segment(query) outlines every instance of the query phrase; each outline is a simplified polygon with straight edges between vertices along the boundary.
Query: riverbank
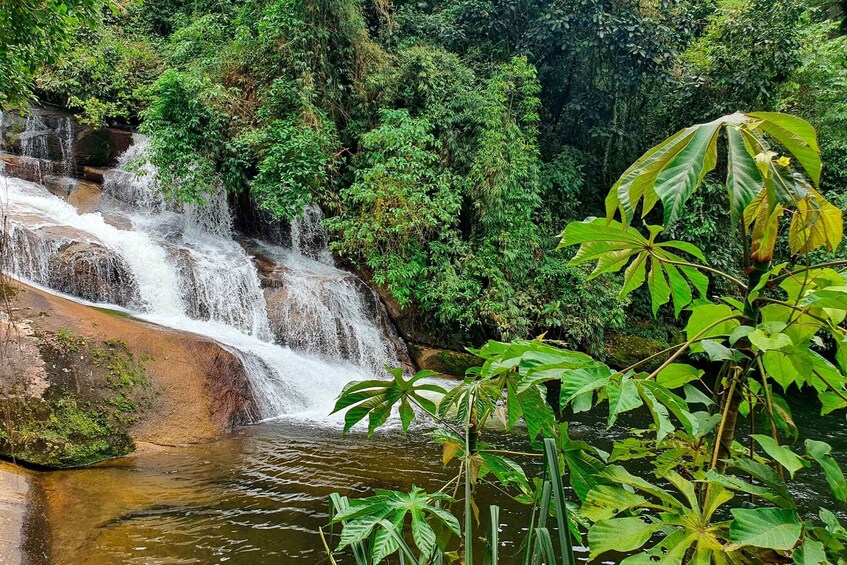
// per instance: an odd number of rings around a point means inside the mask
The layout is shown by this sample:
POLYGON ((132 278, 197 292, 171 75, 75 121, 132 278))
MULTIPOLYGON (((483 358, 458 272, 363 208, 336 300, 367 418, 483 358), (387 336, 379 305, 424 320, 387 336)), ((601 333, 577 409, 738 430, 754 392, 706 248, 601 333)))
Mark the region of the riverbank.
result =
POLYGON ((29 473, 25 470, 13 464, 0 461, 0 565, 16 565, 24 563, 24 527, 29 498, 32 488, 29 473))

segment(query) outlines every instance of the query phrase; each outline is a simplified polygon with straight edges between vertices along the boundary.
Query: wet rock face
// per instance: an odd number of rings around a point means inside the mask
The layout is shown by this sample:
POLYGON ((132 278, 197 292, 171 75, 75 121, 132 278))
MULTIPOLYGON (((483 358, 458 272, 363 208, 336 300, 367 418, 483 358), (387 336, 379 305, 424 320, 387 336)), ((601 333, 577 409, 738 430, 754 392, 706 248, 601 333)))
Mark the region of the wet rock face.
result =
POLYGON ((73 241, 60 244, 50 266, 50 282, 49 286, 93 302, 104 302, 127 306, 131 306, 137 303, 139 294, 136 283, 123 259, 105 246, 88 242, 73 241))
MULTIPOLYGON (((55 108, 33 107, 25 115, 18 111, 4 112, 0 118, 0 150, 16 155, 33 157, 43 160, 40 167, 30 167, 35 170, 40 169, 41 174, 63 173, 83 177, 85 168, 112 166, 132 142, 132 132, 111 128, 94 128, 77 122, 73 114, 55 108)), ((33 180, 18 174, 14 175, 33 180)))
POLYGON ((130 307, 138 304, 140 299, 137 285, 128 266, 121 257, 102 243, 95 240, 89 235, 65 226, 46 226, 33 228, 13 224, 7 235, 10 252, 5 259, 4 268, 9 272, 65 293, 94 302, 104 302, 130 307))

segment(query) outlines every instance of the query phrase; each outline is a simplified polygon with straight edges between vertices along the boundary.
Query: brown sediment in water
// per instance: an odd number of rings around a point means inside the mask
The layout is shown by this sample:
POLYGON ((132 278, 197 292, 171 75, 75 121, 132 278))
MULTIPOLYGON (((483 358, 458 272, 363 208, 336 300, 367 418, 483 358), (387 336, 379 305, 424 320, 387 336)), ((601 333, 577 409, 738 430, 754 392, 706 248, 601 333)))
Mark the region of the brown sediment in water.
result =
POLYGON ((4 565, 16 565, 25 562, 23 549, 24 545, 24 524, 28 506, 28 497, 31 490, 31 479, 29 473, 15 465, 0 461, 0 562, 4 565))

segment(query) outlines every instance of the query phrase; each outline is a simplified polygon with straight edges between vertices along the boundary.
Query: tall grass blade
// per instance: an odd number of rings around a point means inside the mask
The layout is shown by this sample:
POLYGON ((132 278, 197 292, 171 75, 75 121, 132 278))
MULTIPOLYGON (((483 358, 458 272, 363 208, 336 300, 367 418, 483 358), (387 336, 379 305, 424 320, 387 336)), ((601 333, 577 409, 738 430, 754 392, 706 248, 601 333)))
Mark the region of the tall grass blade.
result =
MULTIPOLYGON (((536 529, 546 529, 546 525, 548 517, 552 491, 552 486, 549 480, 545 480, 543 484, 538 525, 536 529)), ((537 550, 537 546, 531 544, 532 558, 532 565, 540 565, 541 555, 537 550)))
MULTIPOLYGON (((349 508, 349 499, 345 496, 341 496, 337 493, 330 493, 330 505, 329 510, 330 520, 334 519, 337 513, 345 511, 349 508)), ((370 562, 366 545, 362 542, 358 542, 350 546, 354 556, 357 565, 369 565, 370 562)))
POLYGON ((490 522, 489 545, 489 552, 486 556, 486 562, 490 565, 498 565, 499 559, 499 533, 500 511, 499 506, 493 505, 490 508, 490 522))
POLYGON ((544 438, 545 457, 551 484, 553 497, 557 518, 558 532, 563 565, 574 565, 574 558, 571 543, 564 487, 558 464, 558 453, 555 440, 551 438, 544 438))
POLYGON ((536 542, 535 544, 536 554, 540 556, 543 560, 544 565, 556 565, 555 553, 551 537, 548 528, 538 528, 536 532, 536 542))

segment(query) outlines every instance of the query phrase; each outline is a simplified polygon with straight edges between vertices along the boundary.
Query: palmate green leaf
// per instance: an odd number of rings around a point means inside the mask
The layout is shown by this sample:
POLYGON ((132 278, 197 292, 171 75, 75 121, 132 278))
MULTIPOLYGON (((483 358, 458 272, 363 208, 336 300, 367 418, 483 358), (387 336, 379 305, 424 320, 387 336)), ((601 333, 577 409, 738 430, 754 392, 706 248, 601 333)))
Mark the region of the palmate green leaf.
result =
POLYGON ((648 501, 642 496, 617 486, 605 485, 599 485, 589 491, 579 513, 593 522, 609 519, 624 511, 639 507, 648 501))
POLYGON ((684 399, 672 392, 667 388, 656 382, 645 380, 639 381, 640 392, 643 394, 645 390, 649 390, 655 398, 671 412, 689 434, 696 436, 698 433, 699 420, 689 411, 687 403, 684 399))
POLYGON ((403 531, 407 517, 410 517, 412 536, 422 555, 430 555, 435 545, 436 536, 431 523, 435 523, 456 535, 460 535, 459 522, 453 515, 436 506, 434 502, 451 498, 442 493, 428 494, 414 485, 408 493, 395 491, 377 490, 375 495, 367 498, 351 500, 346 508, 339 508, 332 520, 331 524, 342 523, 343 527, 338 550, 373 537, 371 552, 375 563, 399 550, 406 551, 405 543, 399 533, 403 531))
POLYGON ((772 437, 759 434, 751 435, 767 454, 789 471, 791 477, 793 478, 795 473, 799 470, 808 466, 807 462, 797 455, 787 446, 778 444, 772 437))
POLYGON ((619 296, 624 296, 641 286, 646 280, 652 299, 654 313, 672 298, 676 315, 693 300, 692 285, 702 296, 707 292, 708 278, 689 264, 675 252, 682 251, 705 263, 705 258, 700 250, 689 243, 677 241, 657 242, 656 237, 662 231, 660 226, 647 226, 649 239, 631 226, 625 226, 616 221, 596 218, 590 218, 582 222, 572 222, 564 229, 560 246, 580 245, 579 249, 569 264, 575 265, 590 261, 597 261, 590 278, 624 269, 624 283, 619 296))
POLYGON ((679 512, 684 511, 684 507, 670 494, 660 487, 653 484, 640 477, 633 475, 620 465, 609 465, 602 472, 597 474, 596 478, 614 485, 624 485, 652 496, 658 499, 668 512, 674 511, 679 512))
POLYGON ((681 565, 688 549, 697 539, 696 533, 689 533, 685 530, 681 528, 675 528, 658 543, 650 549, 628 557, 621 561, 620 565, 681 565))
POLYGON ((752 345, 759 351, 766 351, 782 349, 789 347, 793 344, 791 338, 786 334, 779 332, 770 334, 761 328, 757 328, 747 336, 752 345))
MULTIPOLYGON (((727 188, 730 201, 730 211, 732 218, 737 219, 741 218, 746 207, 762 189, 764 185, 763 179, 747 146, 750 142, 745 143, 745 135, 749 135, 738 127, 728 126, 726 130, 728 150, 727 188)), ((754 155, 760 152, 756 150, 754 155)))
POLYGON ((442 387, 429 383, 420 383, 421 380, 436 375, 431 371, 421 371, 406 380, 401 368, 393 369, 386 367, 387 371, 394 377, 390 380, 376 380, 354 381, 347 384, 338 399, 332 414, 346 409, 343 433, 347 433, 351 428, 366 417, 369 419, 368 436, 372 435, 376 429, 387 421, 394 406, 400 404, 400 414, 403 432, 407 432, 415 414, 409 401, 413 401, 434 414, 436 410, 435 403, 421 393, 425 391, 443 395, 447 393, 442 387))
POLYGON ((569 472, 569 483, 580 500, 584 500, 591 489, 597 486, 598 482, 595 476, 605 469, 604 460, 608 459, 608 455, 587 443, 582 441, 575 441, 569 437, 569 423, 565 422, 559 425, 559 448, 564 458, 565 464, 569 472))
POLYGON ((697 369, 690 365, 683 363, 673 363, 662 369, 656 377, 656 382, 661 385, 669 389, 679 388, 688 383, 699 378, 703 375, 704 371, 697 369))
POLYGON ((643 215, 646 215, 658 199, 653 187, 660 172, 688 145, 695 133, 694 128, 687 128, 678 132, 649 150, 626 170, 619 179, 612 187, 606 199, 606 209, 607 217, 612 218, 616 210, 620 211, 625 223, 629 223, 634 216, 634 210, 640 200, 645 199, 643 215))
POLYGON ((776 140, 792 154, 802 166, 815 185, 819 184, 822 167, 819 148, 815 131, 810 123, 800 118, 787 114, 772 112, 753 112, 746 115, 759 121, 758 127, 776 140))
POLYGON ((561 381, 560 402, 562 411, 574 399, 604 387, 608 384, 612 373, 608 367, 604 366, 566 371, 562 374, 561 381))
POLYGON ((686 202, 693 192, 700 184, 707 173, 715 168, 717 161, 717 138, 724 119, 720 119, 715 121, 695 126, 694 135, 686 146, 668 165, 657 177, 653 189, 663 203, 664 213, 664 225, 668 226, 679 218, 686 202))
POLYGON ((796 505, 793 498, 784 481, 776 472, 772 467, 745 457, 737 457, 731 461, 732 466, 744 474, 752 477, 763 485, 770 489, 773 493, 779 497, 782 502, 780 505, 789 508, 794 508, 796 505))
POLYGON ((832 456, 832 447, 825 442, 807 439, 805 443, 807 454, 815 460, 820 465, 824 472, 827 481, 835 497, 842 502, 847 500, 847 483, 843 472, 839 465, 832 456))
POLYGON ((733 543, 728 549, 749 546, 777 550, 791 550, 799 540, 802 530, 802 525, 796 512, 790 509, 772 508, 757 508, 753 509, 733 508, 731 512, 734 518, 730 525, 730 538, 733 543))
POLYGON ((645 516, 643 517, 634 517, 614 518, 600 521, 594 524, 588 531, 588 538, 591 560, 609 551, 628 552, 641 548, 652 536, 662 528, 662 522, 645 516))
POLYGON ((636 383, 628 375, 623 375, 619 382, 611 381, 606 385, 606 393, 608 398, 609 408, 609 414, 607 424, 607 429, 610 429, 614 424, 619 414, 633 410, 643 405, 636 383))
POLYGON ((720 485, 724 488, 752 495, 772 503, 783 508, 794 508, 794 504, 793 500, 787 500, 766 486, 752 484, 746 479, 730 474, 720 474, 716 470, 712 469, 706 473, 706 481, 710 483, 720 485))
MULTIPOLYGON (((740 312, 725 304, 702 303, 691 307, 691 314, 686 325, 686 339, 691 340, 730 335, 733 330, 741 324, 738 320, 741 316, 740 312)), ((701 343, 695 342, 690 349, 693 353, 703 351, 701 343)))

